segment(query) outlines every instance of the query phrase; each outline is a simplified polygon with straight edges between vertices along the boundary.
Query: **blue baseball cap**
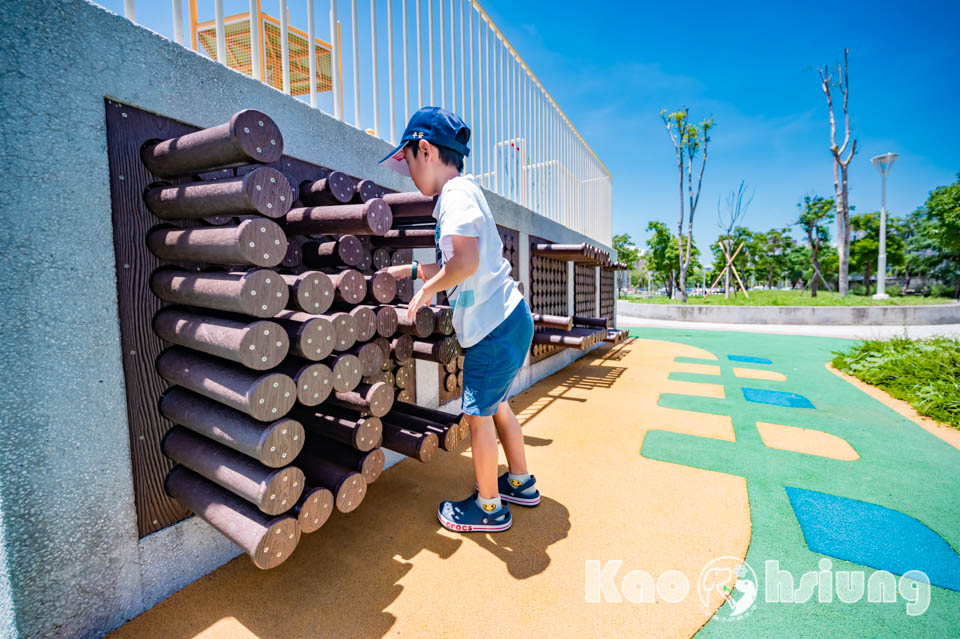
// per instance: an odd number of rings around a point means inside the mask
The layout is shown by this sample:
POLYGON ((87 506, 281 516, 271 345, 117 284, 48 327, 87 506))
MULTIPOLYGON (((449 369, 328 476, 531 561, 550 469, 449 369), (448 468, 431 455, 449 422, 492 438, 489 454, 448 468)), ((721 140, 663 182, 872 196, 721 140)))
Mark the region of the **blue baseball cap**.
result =
POLYGON ((435 145, 448 148, 465 156, 469 155, 468 143, 472 132, 457 114, 436 106, 421 108, 412 115, 397 147, 378 163, 407 176, 410 176, 403 149, 408 142, 423 139, 435 145))

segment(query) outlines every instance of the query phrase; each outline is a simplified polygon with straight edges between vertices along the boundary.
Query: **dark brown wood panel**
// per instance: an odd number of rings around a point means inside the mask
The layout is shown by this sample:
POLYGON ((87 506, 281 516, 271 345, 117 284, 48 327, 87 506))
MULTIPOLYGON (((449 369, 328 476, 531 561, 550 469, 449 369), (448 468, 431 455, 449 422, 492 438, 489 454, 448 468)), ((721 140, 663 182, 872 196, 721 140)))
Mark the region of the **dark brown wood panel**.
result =
POLYGON ((615 323, 615 277, 616 269, 601 268, 600 283, 600 316, 611 319, 611 328, 615 323))
MULTIPOLYGON (((154 296, 149 285, 150 274, 159 267, 170 264, 188 270, 236 270, 236 267, 160 260, 149 251, 145 239, 150 228, 166 222, 152 215, 143 202, 144 188, 160 179, 148 171, 140 160, 140 146, 149 139, 165 139, 197 131, 197 127, 107 99, 105 109, 120 326, 131 449, 132 473, 139 534, 144 536, 186 518, 190 512, 163 490, 164 479, 174 464, 161 451, 161 440, 174 423, 161 415, 157 407, 158 399, 170 385, 157 373, 154 362, 167 345, 154 333, 151 324, 156 311, 169 304, 154 296)), ((325 178, 332 170, 283 155, 277 162, 267 165, 254 164, 163 180, 174 185, 241 176, 260 166, 269 166, 284 173, 291 185, 291 199, 295 199, 300 181, 325 178)), ((236 221, 227 218, 204 221, 173 221, 174 226, 192 227, 236 221)), ((290 261, 288 268, 276 267, 277 272, 301 272, 305 269, 298 258, 290 261)))
POLYGON ((582 317, 595 317, 597 312, 596 303, 596 267, 592 265, 576 263, 574 266, 574 304, 575 302, 574 315, 582 317))
MULTIPOLYGON (((535 313, 566 316, 569 312, 567 297, 568 280, 567 275, 567 262, 542 256, 535 256, 531 250, 530 255, 531 311, 535 313)), ((562 351, 563 347, 539 344, 531 344, 531 364, 562 351)), ((530 244, 549 243, 547 239, 530 236, 530 244)), ((545 329, 538 326, 537 332, 545 329)))

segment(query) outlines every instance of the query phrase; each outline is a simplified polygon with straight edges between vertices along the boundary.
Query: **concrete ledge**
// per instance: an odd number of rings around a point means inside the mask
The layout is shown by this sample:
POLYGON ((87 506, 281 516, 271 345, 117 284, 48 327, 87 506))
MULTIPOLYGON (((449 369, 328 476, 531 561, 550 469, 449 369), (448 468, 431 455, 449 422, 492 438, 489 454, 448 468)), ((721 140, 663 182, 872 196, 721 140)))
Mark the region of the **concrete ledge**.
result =
POLYGON ((722 306, 639 303, 617 300, 617 315, 629 318, 676 321, 771 325, 883 325, 894 326, 960 324, 960 304, 892 306, 722 306))

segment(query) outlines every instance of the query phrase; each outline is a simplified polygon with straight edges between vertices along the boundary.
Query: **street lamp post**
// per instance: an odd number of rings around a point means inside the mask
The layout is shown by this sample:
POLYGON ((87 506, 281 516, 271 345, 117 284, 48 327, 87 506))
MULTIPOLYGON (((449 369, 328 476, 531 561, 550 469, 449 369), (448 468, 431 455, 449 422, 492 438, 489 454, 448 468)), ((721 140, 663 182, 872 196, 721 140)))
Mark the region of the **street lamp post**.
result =
MULTIPOLYGON (((886 177, 898 157, 897 153, 887 153, 871 158, 871 163, 877 168, 881 175, 882 183, 881 216, 880 222, 877 279, 877 292, 872 297, 876 299, 888 299, 889 297, 885 292, 886 260, 886 213, 885 206, 886 184, 886 177)), ((869 286, 869 282, 864 282, 865 286, 869 286)))

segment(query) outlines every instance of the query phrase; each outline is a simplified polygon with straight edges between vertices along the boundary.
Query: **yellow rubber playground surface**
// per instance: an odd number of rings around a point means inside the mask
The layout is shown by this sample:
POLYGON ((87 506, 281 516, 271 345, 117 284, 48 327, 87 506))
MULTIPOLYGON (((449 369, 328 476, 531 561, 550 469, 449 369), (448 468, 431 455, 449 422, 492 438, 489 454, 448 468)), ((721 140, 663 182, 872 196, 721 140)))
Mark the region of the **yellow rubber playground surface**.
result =
POLYGON ((406 459, 372 484, 363 507, 347 515, 336 513, 320 531, 304 537, 292 558, 272 571, 260 571, 242 555, 118 629, 110 637, 526 637, 855 636, 955 636, 960 626, 960 439, 955 431, 921 426, 825 367, 832 354, 849 343, 838 339, 681 330, 631 329, 632 338, 615 347, 603 346, 510 400, 524 428, 529 464, 544 498, 537 509, 513 507, 514 527, 505 533, 463 535, 444 530, 434 515, 440 500, 468 496, 474 484, 469 450, 425 465, 406 459))

